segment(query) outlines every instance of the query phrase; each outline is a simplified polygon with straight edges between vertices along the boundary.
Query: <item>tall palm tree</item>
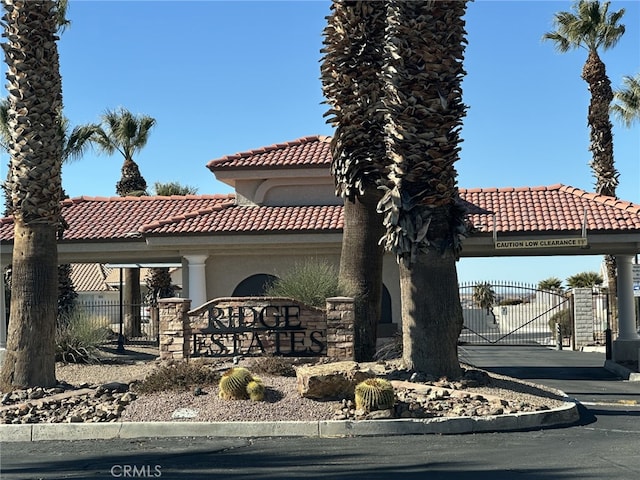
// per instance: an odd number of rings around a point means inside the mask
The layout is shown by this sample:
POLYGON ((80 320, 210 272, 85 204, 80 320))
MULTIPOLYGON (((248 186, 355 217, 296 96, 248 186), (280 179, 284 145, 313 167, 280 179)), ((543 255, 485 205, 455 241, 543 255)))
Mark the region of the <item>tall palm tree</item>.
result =
POLYGON ((636 77, 626 76, 623 79, 624 87, 614 92, 614 98, 615 102, 611 107, 611 111, 626 127, 631 128, 635 121, 640 121, 640 74, 636 74, 636 77))
POLYGON ((557 50, 563 53, 579 48, 585 48, 588 53, 582 72, 582 77, 588 85, 591 96, 588 114, 588 124, 590 128, 590 145, 589 149, 592 153, 591 165, 596 179, 596 193, 608 196, 614 196, 618 182, 618 173, 614 165, 612 126, 609 114, 610 107, 613 97, 611 83, 606 73, 606 68, 599 55, 599 50, 603 51, 614 47, 625 32, 625 26, 618 23, 625 13, 624 9, 609 13, 610 2, 601 3, 595 0, 579 0, 573 4, 573 12, 564 11, 556 13, 554 17, 555 31, 547 32, 542 39, 554 42, 557 50))
MULTIPOLYGON (((555 30, 545 34, 542 39, 554 42, 557 50, 563 53, 579 48, 587 49, 587 58, 582 71, 582 77, 587 83, 591 95, 587 121, 590 128, 590 150, 592 154, 591 167, 596 180, 596 192, 603 195, 615 197, 619 174, 614 163, 612 124, 610 120, 610 108, 614 96, 605 66, 599 55, 599 50, 603 51, 614 47, 625 32, 625 26, 619 23, 625 12, 623 8, 615 12, 609 12, 610 1, 601 3, 596 0, 578 0, 573 4, 572 11, 562 11, 555 14, 554 19, 555 30)), ((617 321, 617 277, 615 257, 608 254, 605 259, 614 325, 617 321)))
POLYGON ((464 212, 460 206, 454 164, 458 159, 460 138, 459 133, 465 112, 462 97, 461 82, 465 72, 462 64, 466 40, 463 16, 466 10, 466 1, 437 1, 411 2, 391 0, 388 5, 385 66, 386 92, 384 99, 386 114, 385 133, 387 152, 391 164, 384 196, 378 208, 384 213, 386 231, 384 242, 387 249, 394 252, 399 262, 403 329, 403 361, 407 367, 437 375, 455 378, 461 374, 457 351, 457 342, 463 323, 456 267, 462 239, 467 230, 464 212))
POLYGON ((151 129, 156 125, 156 119, 146 115, 136 115, 124 108, 113 110, 107 110, 102 116, 100 125, 94 125, 94 133, 91 139, 100 152, 110 155, 119 152, 124 158, 121 173, 121 178, 116 185, 116 192, 121 196, 133 195, 138 196, 146 194, 147 185, 145 180, 140 173, 139 167, 133 158, 134 154, 141 150, 147 143, 151 129))
MULTIPOLYGON (((88 127, 93 130, 90 141, 97 147, 98 151, 110 155, 118 152, 125 158, 121 170, 121 178, 116 185, 116 192, 121 196, 140 196, 146 194, 147 184, 141 174, 138 166, 132 157, 147 144, 151 129, 155 126, 156 122, 154 118, 146 115, 135 115, 123 107, 116 110, 107 110, 102 116, 100 124, 88 127)), ((129 337, 136 337, 142 334, 141 324, 140 307, 142 301, 140 287, 140 270, 136 268, 125 268, 124 273, 124 285, 123 300, 126 306, 124 321, 125 335, 129 337)))
POLYGON ((354 353, 356 361, 371 361, 376 351, 376 330, 381 314, 383 249, 379 241, 384 233, 381 216, 376 208, 381 196, 378 186, 384 177, 386 158, 383 137, 382 89, 383 45, 386 11, 384 2, 346 1, 335 1, 324 32, 324 54, 321 70, 323 91, 330 108, 327 114, 329 123, 336 127, 331 145, 332 155, 331 171, 335 179, 336 193, 344 199, 344 224, 340 262, 339 277, 342 288, 354 298, 354 353))
MULTIPOLYGON (((68 119, 62 115, 60 119, 60 128, 63 141, 62 160, 63 165, 82 156, 90 144, 89 140, 92 132, 88 126, 77 126, 70 130, 68 119)), ((71 264, 60 264, 58 268, 58 317, 68 315, 73 308, 77 297, 71 276, 71 264)), ((0 148, 9 152, 10 132, 8 121, 8 113, 9 105, 8 98, 2 98, 0 102, 0 148)), ((11 192, 9 186, 10 170, 9 168, 7 181, 3 182, 1 186, 4 192, 5 202, 4 216, 11 216, 11 192)), ((68 198, 63 187, 61 198, 68 198)), ((9 265, 5 274, 10 277, 11 269, 9 265)), ((61 224, 65 225, 64 218, 61 224)))
POLYGON ((61 224, 61 186, 62 142, 60 123, 60 113, 62 109, 62 91, 57 44, 57 2, 49 0, 4 0, 4 47, 7 70, 9 145, 11 174, 8 186, 11 193, 11 208, 14 218, 14 239, 11 289, 11 309, 6 350, 0 377, 2 389, 19 387, 55 385, 55 324, 57 308, 57 253, 56 236, 61 224))

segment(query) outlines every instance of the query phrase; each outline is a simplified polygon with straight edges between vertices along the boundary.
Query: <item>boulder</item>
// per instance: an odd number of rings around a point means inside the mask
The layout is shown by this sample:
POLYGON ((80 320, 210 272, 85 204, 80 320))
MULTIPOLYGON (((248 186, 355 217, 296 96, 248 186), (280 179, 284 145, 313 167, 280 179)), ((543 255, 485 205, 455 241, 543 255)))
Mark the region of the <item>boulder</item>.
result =
POLYGON ((376 372, 372 369, 352 361, 343 361, 334 363, 305 366, 296 367, 297 387, 298 391, 302 397, 322 400, 352 398, 354 394, 355 386, 362 381, 376 376, 376 372))

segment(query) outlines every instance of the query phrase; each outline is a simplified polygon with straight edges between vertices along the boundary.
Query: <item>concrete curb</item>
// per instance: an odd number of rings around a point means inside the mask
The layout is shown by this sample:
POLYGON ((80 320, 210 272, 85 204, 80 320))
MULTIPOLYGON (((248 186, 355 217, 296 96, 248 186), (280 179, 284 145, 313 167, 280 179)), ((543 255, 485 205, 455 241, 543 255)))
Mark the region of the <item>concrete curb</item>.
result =
POLYGON ((402 419, 347 421, 277 422, 132 422, 0 425, 0 442, 8 442, 114 439, 161 437, 324 437, 379 436, 429 434, 459 434, 524 430, 568 426, 578 421, 580 417, 576 402, 565 402, 561 407, 543 411, 480 417, 449 417, 425 419, 402 419))
POLYGON ((620 377, 625 380, 639 382, 640 380, 640 373, 631 370, 611 360, 606 360, 604 366, 605 369, 614 374, 620 377))

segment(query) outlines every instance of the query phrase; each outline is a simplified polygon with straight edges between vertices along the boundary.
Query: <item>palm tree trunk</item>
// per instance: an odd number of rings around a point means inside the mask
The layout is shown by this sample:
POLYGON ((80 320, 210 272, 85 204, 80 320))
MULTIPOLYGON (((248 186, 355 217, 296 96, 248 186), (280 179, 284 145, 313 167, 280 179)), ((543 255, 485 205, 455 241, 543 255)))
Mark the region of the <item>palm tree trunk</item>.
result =
POLYGON ((56 235, 62 222, 60 213, 62 140, 59 114, 62 108, 62 94, 56 31, 57 2, 49 1, 4 0, 4 37, 8 40, 2 46, 5 53, 7 88, 9 94, 8 123, 10 132, 9 149, 11 157, 10 169, 11 175, 7 185, 11 198, 11 211, 14 216, 14 243, 12 260, 11 309, 6 350, 0 377, 0 386, 4 392, 14 387, 55 386, 55 323, 57 311, 57 295, 58 275, 56 235))
POLYGON ((140 270, 136 268, 126 268, 124 271, 124 284, 123 301, 125 306, 124 325, 124 335, 129 338, 134 337, 140 337, 142 333, 141 326, 141 315, 140 274, 140 270))
POLYGON ((429 373, 438 377, 459 378, 462 372, 459 363, 457 351, 457 341, 463 325, 462 309, 459 299, 456 260, 452 254, 441 255, 431 249, 428 253, 419 256, 418 260, 410 265, 404 262, 399 263, 403 326, 403 361, 406 368, 429 373))
POLYGON ((12 268, 12 287, 10 313, 7 342, 7 348, 3 362, 1 383, 3 391, 17 387, 40 386, 47 387, 56 385, 55 370, 55 321, 57 313, 57 292, 58 280, 56 234, 56 229, 50 225, 42 224, 26 225, 17 218, 14 227, 14 242, 12 268))
POLYGON ((372 361, 376 352, 377 328, 381 314, 383 259, 383 248, 379 241, 384 234, 384 229, 381 216, 376 210, 380 195, 375 186, 371 186, 362 196, 356 196, 353 200, 345 199, 344 208, 344 225, 339 277, 340 283, 354 299, 354 353, 356 361, 372 361))
MULTIPOLYGON (((588 113, 588 122, 590 129, 590 145, 589 149, 592 153, 591 165, 596 181, 596 192, 604 196, 616 197, 619 173, 615 167, 614 160, 612 125, 610 118, 610 106, 613 100, 614 96, 610 81, 606 73, 606 67, 595 50, 590 52, 583 68, 582 78, 586 81, 591 95, 588 113)), ((617 274, 615 257, 607 254, 604 259, 607 272, 612 324, 612 330, 617 331, 617 274)))

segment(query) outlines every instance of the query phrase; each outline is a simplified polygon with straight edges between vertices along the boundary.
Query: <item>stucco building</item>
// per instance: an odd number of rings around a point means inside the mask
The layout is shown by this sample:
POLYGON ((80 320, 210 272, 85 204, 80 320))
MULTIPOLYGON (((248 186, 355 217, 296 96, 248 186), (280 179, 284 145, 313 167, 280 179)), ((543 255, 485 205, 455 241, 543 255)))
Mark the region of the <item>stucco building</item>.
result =
MULTIPOLYGON (((334 195, 334 185, 329 170, 331 158, 328 137, 311 136, 211 160, 206 166, 217 179, 234 188, 234 194, 155 197, 72 198, 64 201, 62 212, 69 226, 58 246, 60 263, 182 264, 182 295, 191 299, 194 307, 216 297, 258 294, 265 279, 282 274, 297 262, 312 257, 338 264, 343 223, 341 200, 334 195)), ((462 256, 600 255, 611 254, 617 257, 619 272, 620 338, 637 357, 638 339, 634 312, 631 273, 632 257, 640 251, 640 205, 591 193, 565 185, 558 184, 549 186, 505 188, 459 189, 476 232, 464 242, 462 256)), ((400 324, 399 279, 395 259, 386 254, 384 261, 385 311, 383 323, 400 324)), ((13 227, 12 218, 0 219, 1 264, 5 265, 11 262, 13 227)))

